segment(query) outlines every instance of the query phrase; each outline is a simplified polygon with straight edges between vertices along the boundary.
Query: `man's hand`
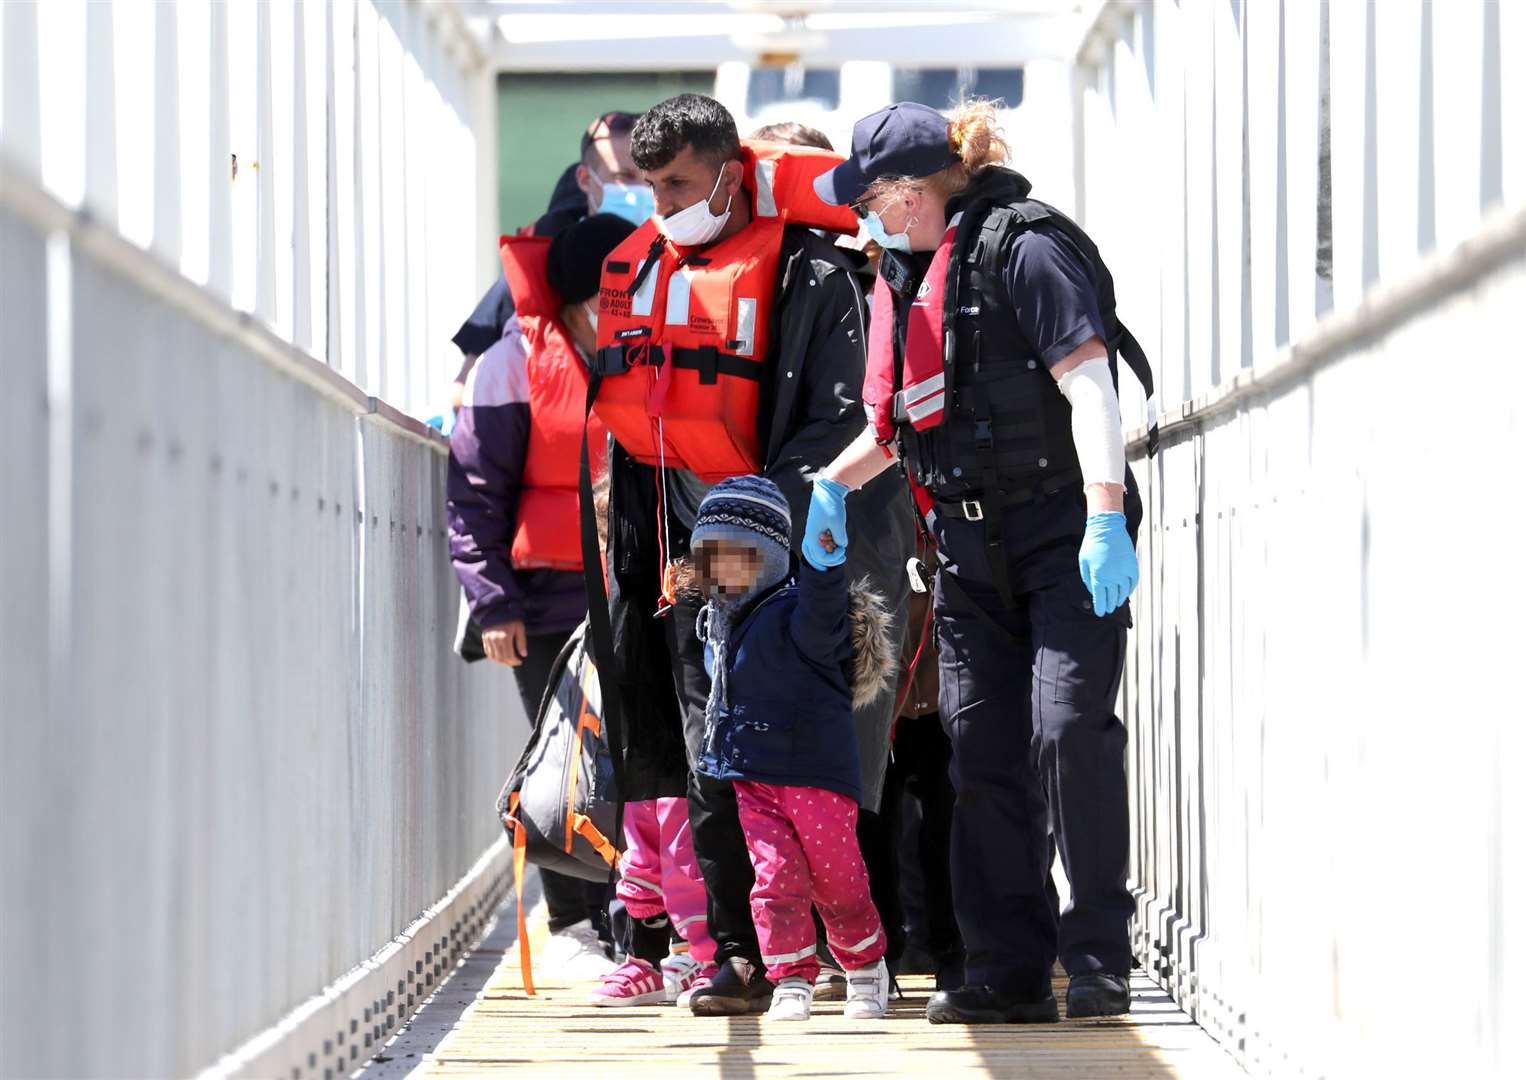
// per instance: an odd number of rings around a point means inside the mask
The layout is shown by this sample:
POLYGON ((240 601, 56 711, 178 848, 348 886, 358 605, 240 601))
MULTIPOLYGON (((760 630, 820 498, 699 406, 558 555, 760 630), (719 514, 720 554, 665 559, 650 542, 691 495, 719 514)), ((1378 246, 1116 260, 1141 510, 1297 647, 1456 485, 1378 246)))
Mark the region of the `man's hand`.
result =
POLYGON ((528 655, 526 627, 523 620, 513 620, 482 631, 482 645, 487 656, 493 660, 511 667, 518 667, 528 655))

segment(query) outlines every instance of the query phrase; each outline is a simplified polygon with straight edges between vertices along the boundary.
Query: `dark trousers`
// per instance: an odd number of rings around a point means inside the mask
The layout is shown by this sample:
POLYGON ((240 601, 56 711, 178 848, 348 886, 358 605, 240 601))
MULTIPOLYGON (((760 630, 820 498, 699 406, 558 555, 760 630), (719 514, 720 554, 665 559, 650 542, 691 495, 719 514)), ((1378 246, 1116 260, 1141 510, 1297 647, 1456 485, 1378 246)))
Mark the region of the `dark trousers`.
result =
MULTIPOLYGON (((691 831, 697 861, 706 885, 708 929, 717 946, 716 963, 735 957, 748 960, 761 967, 761 953, 750 909, 750 896, 755 878, 739 816, 733 784, 698 775, 691 770, 687 790, 691 831)), ((703 647, 693 630, 699 607, 691 602, 681 599, 666 618, 669 650, 674 659, 675 685, 684 722, 684 732, 691 765, 697 756, 703 736, 703 712, 711 684, 703 665, 703 647)))
POLYGON ((688 799, 689 815, 696 857, 706 884, 708 929, 716 944, 716 964, 732 958, 745 959, 762 969, 761 953, 750 909, 750 896, 755 880, 738 814, 735 791, 731 782, 717 780, 691 773, 688 799))
MULTIPOLYGON (((956 793, 951 858, 955 909, 967 952, 967 982, 1015 993, 1041 992, 1057 955, 1070 975, 1099 971, 1126 974, 1132 964, 1127 925, 1135 906, 1127 889, 1128 835, 1124 727, 1113 711, 1123 669, 1127 608, 1103 620, 1096 616, 1077 572, 1051 576, 1052 584, 1027 587, 1020 576, 1013 605, 1005 608, 991 586, 950 575, 940 571, 934 598, 939 651, 940 708, 953 748, 952 777, 956 793), (1051 829, 1072 890, 1072 903, 1056 919, 1047 895, 1051 829)), ((1064 557, 1074 567, 1074 547, 1064 557)))
POLYGON ((949 855, 955 796, 949 773, 953 749, 937 714, 898 719, 881 814, 889 841, 897 846, 891 865, 897 869, 893 883, 898 907, 907 877, 915 879, 918 887, 916 900, 919 918, 911 929, 923 947, 942 965, 956 960, 963 950, 953 905, 949 855), (915 865, 902 874, 899 859, 908 845, 902 843, 904 797, 912 794, 919 811, 914 839, 915 865))
MULTIPOLYGON (((605 940, 610 940, 607 906, 608 884, 583 880, 542 868, 539 872, 546 904, 550 932, 563 930, 586 919, 591 921, 605 940)), ((526 714, 533 726, 556 659, 570 635, 570 631, 527 635, 527 655, 515 672, 517 685, 526 714)))

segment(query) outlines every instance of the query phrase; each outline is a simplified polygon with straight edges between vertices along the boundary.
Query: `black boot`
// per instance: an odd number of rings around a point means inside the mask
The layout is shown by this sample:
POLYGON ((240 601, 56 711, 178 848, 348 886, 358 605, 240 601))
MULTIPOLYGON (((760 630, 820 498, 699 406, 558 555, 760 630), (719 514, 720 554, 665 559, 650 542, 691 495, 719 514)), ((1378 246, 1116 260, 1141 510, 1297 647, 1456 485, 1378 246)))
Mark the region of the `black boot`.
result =
POLYGON ((1046 989, 1042 995, 1023 996, 1001 992, 985 986, 966 986, 960 989, 936 992, 929 1001, 926 1014, 929 1022, 936 1024, 1054 1023, 1058 1021, 1058 1006, 1052 992, 1046 989))
POLYGON ((691 1012, 697 1016, 719 1016, 766 1012, 770 1004, 774 985, 765 977, 763 970, 745 959, 734 957, 721 963, 717 973, 710 983, 695 990, 690 999, 691 1012))
POLYGON ((1070 982, 1067 997, 1067 1017, 1072 1019, 1113 1016, 1125 1014, 1130 1010, 1131 996, 1127 977, 1108 973, 1092 973, 1073 977, 1070 982))

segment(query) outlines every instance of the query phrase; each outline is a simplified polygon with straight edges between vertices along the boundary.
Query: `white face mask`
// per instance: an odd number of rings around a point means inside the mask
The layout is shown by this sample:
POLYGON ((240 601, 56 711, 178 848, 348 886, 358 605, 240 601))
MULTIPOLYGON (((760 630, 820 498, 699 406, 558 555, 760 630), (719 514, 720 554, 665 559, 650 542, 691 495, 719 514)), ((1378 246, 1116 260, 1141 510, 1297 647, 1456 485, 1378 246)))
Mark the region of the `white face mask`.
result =
POLYGON ((594 308, 590 307, 588 302, 585 301, 582 305, 585 314, 593 331, 597 334, 598 326, 598 313, 594 308))
POLYGON ((907 254, 912 252, 909 230, 918 220, 914 217, 909 219, 905 229, 895 234, 890 234, 886 231, 879 213, 875 211, 869 211, 863 220, 864 227, 870 238, 876 242, 884 250, 897 251, 907 254))
POLYGON ((676 245, 684 247, 702 245, 713 241, 720 233, 729 219, 731 203, 730 197, 724 210, 719 216, 710 212, 709 203, 718 190, 724 171, 724 166, 709 196, 684 209, 656 219, 659 231, 676 245))

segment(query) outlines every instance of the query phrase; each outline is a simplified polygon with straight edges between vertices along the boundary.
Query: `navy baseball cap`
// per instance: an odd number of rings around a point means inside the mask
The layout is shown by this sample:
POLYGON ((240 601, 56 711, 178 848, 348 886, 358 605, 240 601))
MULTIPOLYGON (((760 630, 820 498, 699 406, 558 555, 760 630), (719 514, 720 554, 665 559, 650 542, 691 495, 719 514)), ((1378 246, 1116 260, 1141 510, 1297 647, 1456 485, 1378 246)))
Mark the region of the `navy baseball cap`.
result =
POLYGON ((850 156, 844 163, 818 177, 814 183, 816 194, 830 205, 847 205, 861 198, 872 182, 883 176, 926 177, 938 172, 959 160, 949 146, 948 119, 936 109, 914 102, 903 102, 888 106, 855 123, 850 156))

